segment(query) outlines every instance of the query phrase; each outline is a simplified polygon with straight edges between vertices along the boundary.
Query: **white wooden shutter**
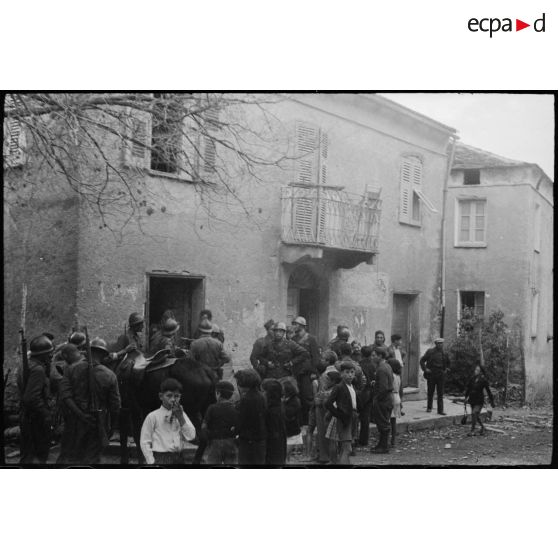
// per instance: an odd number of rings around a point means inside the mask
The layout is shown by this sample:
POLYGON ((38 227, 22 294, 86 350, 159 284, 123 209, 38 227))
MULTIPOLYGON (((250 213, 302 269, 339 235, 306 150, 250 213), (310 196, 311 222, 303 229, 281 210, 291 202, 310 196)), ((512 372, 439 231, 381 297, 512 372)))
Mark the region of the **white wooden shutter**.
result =
POLYGON ((296 182, 308 184, 315 184, 318 179, 317 158, 318 160, 319 129, 315 126, 311 124, 300 122, 296 122, 296 182))
POLYGON ((217 143, 214 138, 217 137, 217 133, 219 129, 219 123, 220 111, 218 106, 211 106, 204 111, 204 126, 207 130, 207 135, 203 135, 202 140, 202 149, 201 154, 202 160, 201 169, 206 178, 210 178, 216 173, 217 155, 217 143))
POLYGON ((399 221, 405 223, 420 223, 420 213, 418 219, 413 219, 413 204, 415 195, 424 203, 426 204, 429 210, 436 212, 435 208, 422 192, 422 161, 417 157, 411 156, 403 159, 401 166, 400 189, 400 212, 399 221))
POLYGON ((412 164, 408 159, 404 159, 401 166, 400 187, 400 202, 399 221, 405 223, 409 223, 411 218, 412 188, 412 164))
MULTIPOLYGON (((4 121, 3 132, 4 130, 3 151, 3 164, 5 168, 13 168, 21 166, 26 163, 26 138, 25 131, 20 120, 12 117, 6 117, 4 121)), ((16 100, 10 95, 6 95, 5 100, 5 109, 12 109, 16 108, 17 104, 16 100)))
POLYGON ((327 184, 327 171, 328 155, 329 141, 327 132, 320 130, 320 170, 318 182, 320 184, 327 184))
POLYGON ((151 163, 151 144, 152 118, 150 114, 142 111, 130 110, 127 114, 124 122, 125 146, 125 164, 130 167, 149 168, 151 163))
MULTIPOLYGON (((295 197, 294 202, 294 236, 296 241, 301 242, 315 242, 315 236, 314 218, 315 208, 315 203, 311 196, 311 191, 309 190, 306 192, 302 192, 303 197, 295 197)), ((303 189, 296 189, 300 192, 303 189)))

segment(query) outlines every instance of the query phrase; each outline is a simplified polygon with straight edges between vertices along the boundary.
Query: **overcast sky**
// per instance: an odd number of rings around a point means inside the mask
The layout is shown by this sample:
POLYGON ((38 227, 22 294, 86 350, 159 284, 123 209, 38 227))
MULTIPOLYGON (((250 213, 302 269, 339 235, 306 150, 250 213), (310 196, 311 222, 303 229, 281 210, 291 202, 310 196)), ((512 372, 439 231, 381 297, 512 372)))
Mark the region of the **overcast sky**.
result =
POLYGON ((554 100, 552 95, 460 93, 401 93, 381 94, 407 107, 457 129, 460 141, 508 158, 538 164, 553 181, 554 171, 554 100))

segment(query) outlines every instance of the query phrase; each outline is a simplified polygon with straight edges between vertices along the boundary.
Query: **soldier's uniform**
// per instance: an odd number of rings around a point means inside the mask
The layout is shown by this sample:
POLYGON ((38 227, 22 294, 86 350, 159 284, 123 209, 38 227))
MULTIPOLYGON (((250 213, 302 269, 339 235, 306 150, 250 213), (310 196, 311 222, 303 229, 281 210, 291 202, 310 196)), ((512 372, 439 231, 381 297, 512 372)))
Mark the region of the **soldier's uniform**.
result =
POLYGON ((82 413, 91 414, 91 384, 94 391, 94 397, 98 404, 98 421, 96 425, 90 426, 69 409, 66 419, 65 427, 61 443, 61 452, 58 463, 91 464, 96 464, 100 462, 101 454, 106 443, 105 437, 108 431, 107 419, 110 413, 112 424, 116 424, 121 402, 116 374, 102 364, 94 364, 91 371, 93 381, 91 382, 88 362, 80 361, 68 368, 61 382, 60 391, 60 398, 67 406, 67 402, 70 398, 82 413))
POLYGON ((270 343, 264 346, 259 363, 263 364, 263 377, 268 378, 281 379, 286 377, 293 376, 293 369, 308 358, 308 351, 293 341, 284 338, 280 341, 274 340, 270 343))
POLYGON ((41 336, 31 341, 30 345, 31 353, 28 363, 28 377, 24 385, 23 370, 19 374, 17 381, 20 395, 20 463, 33 463, 35 458, 42 464, 47 462, 50 447, 52 420, 52 412, 50 406, 49 371, 50 365, 34 358, 33 352, 37 356, 41 354, 52 353, 54 348, 49 339, 41 336))

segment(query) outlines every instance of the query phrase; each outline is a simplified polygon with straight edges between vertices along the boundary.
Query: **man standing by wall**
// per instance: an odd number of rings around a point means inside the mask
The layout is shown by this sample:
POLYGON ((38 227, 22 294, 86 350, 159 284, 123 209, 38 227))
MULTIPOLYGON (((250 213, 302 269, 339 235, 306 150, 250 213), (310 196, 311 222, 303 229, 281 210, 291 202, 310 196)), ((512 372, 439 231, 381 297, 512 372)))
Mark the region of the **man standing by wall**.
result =
POLYGON ((446 374, 450 367, 450 360, 448 355, 443 349, 444 338, 437 338, 435 341, 435 347, 428 349, 420 360, 420 366, 423 371, 425 379, 427 380, 427 412, 432 412, 434 391, 436 390, 437 394, 437 413, 444 416, 443 399, 446 374))

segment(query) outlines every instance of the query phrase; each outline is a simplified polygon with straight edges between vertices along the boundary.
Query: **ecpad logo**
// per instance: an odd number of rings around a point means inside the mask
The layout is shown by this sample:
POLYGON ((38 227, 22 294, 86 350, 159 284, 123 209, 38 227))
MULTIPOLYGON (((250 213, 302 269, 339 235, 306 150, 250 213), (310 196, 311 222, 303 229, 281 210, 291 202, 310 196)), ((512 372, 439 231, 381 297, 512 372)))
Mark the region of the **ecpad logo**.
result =
MULTIPOLYGON (((512 32, 513 30, 512 18, 484 18, 480 19, 472 18, 468 22, 468 29, 472 32, 489 32, 489 36, 491 39, 493 34, 499 31, 506 32, 512 32)), ((545 13, 543 13, 541 17, 535 20, 533 24, 533 28, 535 32, 545 32, 545 13)), ((519 19, 515 19, 515 31, 520 31, 528 27, 532 25, 519 19)))

